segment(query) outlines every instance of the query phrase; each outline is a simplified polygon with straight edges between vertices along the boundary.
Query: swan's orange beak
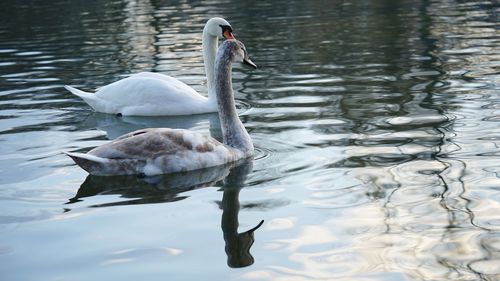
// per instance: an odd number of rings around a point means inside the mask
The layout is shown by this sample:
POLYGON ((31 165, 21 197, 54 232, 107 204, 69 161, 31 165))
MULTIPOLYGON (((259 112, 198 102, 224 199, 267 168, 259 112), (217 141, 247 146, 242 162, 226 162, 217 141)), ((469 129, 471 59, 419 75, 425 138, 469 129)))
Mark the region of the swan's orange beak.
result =
POLYGON ((223 35, 226 40, 229 39, 235 39, 235 38, 230 30, 225 30, 223 33, 223 35))

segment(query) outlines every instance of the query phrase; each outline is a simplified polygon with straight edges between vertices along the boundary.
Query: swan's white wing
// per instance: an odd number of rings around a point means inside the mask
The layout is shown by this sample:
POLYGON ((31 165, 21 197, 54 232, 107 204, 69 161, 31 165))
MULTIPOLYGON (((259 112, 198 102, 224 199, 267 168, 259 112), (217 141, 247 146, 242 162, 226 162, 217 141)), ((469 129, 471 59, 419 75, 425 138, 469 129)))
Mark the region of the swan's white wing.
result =
MULTIPOLYGON (((171 82, 175 83, 179 81, 173 81, 178 79, 176 79, 170 76, 158 73, 152 72, 141 72, 139 73, 132 74, 128 77, 141 78, 154 78, 166 81, 167 83, 171 83, 171 82)), ((106 85, 96 89, 96 92, 107 86, 108 85, 106 85)))
POLYGON ((136 73, 129 76, 129 77, 140 78, 152 78, 162 80, 168 83, 175 83, 179 82, 184 83, 171 76, 159 73, 153 72, 139 72, 141 73, 136 73))
POLYGON ((179 80, 169 76, 162 75, 162 79, 152 77, 140 76, 131 76, 102 87, 96 94, 99 98, 111 101, 112 100, 118 103, 124 103, 129 104, 135 102, 157 103, 158 102, 188 102, 191 100, 201 101, 206 100, 206 98, 197 93, 194 89, 179 80))
POLYGON ((139 73, 115 82, 100 88, 96 95, 101 103, 101 108, 97 108, 96 110, 109 113, 121 113, 124 115, 168 115, 191 114, 217 111, 215 104, 209 103, 207 98, 197 93, 194 89, 177 79, 172 77, 156 73, 139 73))

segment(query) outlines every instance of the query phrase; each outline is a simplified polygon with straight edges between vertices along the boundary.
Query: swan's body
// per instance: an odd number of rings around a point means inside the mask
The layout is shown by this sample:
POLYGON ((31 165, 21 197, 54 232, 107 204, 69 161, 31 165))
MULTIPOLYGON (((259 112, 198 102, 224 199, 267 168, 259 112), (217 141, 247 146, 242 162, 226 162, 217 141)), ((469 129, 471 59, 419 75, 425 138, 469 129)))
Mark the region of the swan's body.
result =
POLYGON ((234 40, 227 40, 221 46, 217 54, 215 70, 216 74, 214 86, 223 135, 224 144, 205 135, 187 130, 162 128, 158 129, 143 129, 121 136, 113 141, 91 150, 87 154, 77 153, 67 153, 77 164, 91 174, 98 175, 115 175, 136 174, 153 175, 200 169, 224 164, 253 156, 254 149, 252 142, 242 123, 237 116, 232 89, 231 74, 231 62, 241 61, 256 67, 248 58, 242 42, 234 40))
POLYGON ((74 94, 80 97, 96 111, 99 112, 135 116, 150 116, 173 115, 197 114, 217 111, 216 102, 198 94, 194 89, 182 82, 170 76, 155 73, 143 72, 131 76, 102 87, 95 93, 87 93, 69 86, 64 87, 74 94))
POLYGON ((218 111, 213 88, 214 80, 214 62, 219 38, 233 39, 231 27, 228 22, 221 18, 212 18, 207 22, 203 31, 203 52, 205 69, 207 77, 208 97, 202 96, 191 87, 177 79, 163 74, 148 72, 139 73, 102 87, 95 93, 88 93, 69 86, 64 86, 68 91, 80 97, 96 111, 106 113, 126 115, 146 116, 199 114, 218 111))

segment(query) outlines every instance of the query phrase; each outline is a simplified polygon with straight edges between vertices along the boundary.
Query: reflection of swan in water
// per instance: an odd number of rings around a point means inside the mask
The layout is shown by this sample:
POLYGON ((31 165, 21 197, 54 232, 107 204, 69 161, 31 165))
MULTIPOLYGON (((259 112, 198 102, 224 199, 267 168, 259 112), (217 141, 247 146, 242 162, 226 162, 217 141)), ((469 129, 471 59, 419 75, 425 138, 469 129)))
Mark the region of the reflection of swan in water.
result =
POLYGON ((188 172, 170 174, 141 178, 134 176, 117 176, 105 177, 89 175, 82 184, 76 195, 69 200, 68 204, 79 202, 83 198, 98 195, 120 194, 123 198, 133 198, 130 200, 108 203, 101 205, 95 205, 91 207, 98 207, 120 205, 141 204, 171 202, 180 200, 186 198, 178 196, 180 193, 204 187, 211 186, 225 178, 229 173, 232 166, 237 165, 242 162, 236 162, 231 164, 188 172))
POLYGON ((84 127, 95 128, 106 132, 108 139, 113 139, 130 132, 145 128, 164 128, 162 127, 187 129, 195 131, 204 132, 207 127, 207 120, 210 128, 210 135, 216 139, 222 142, 222 135, 219 118, 217 113, 198 114, 194 115, 172 116, 158 116, 154 117, 138 116, 125 116, 119 117, 114 115, 99 113, 93 113, 88 116, 83 125, 84 127))
POLYGON ((239 193, 245 182, 248 173, 252 171, 252 160, 242 160, 228 165, 199 170, 185 173, 179 173, 152 177, 140 178, 133 176, 102 177, 89 175, 82 184, 76 195, 67 202, 66 207, 67 212, 71 211, 71 205, 84 200, 85 197, 100 195, 120 194, 122 198, 128 199, 115 202, 94 205, 90 207, 105 207, 121 205, 148 204, 156 203, 173 202, 185 199, 181 194, 183 192, 212 185, 224 179, 222 201, 218 203, 223 211, 221 225, 226 245, 225 249, 230 267, 242 267, 252 265, 254 260, 249 251, 254 242, 254 232, 263 224, 262 220, 256 227, 238 234, 238 215, 240 207, 239 193))
POLYGON ((241 233, 238 233, 238 225, 239 227, 238 215, 240 207, 239 197, 239 193, 245 182, 247 174, 252 170, 252 162, 248 162, 233 168, 230 174, 226 177, 223 189, 223 199, 219 204, 223 211, 221 223, 222 230, 224 234, 224 238, 226 245, 225 250, 228 258, 227 262, 229 267, 243 267, 251 265, 255 262, 250 252, 250 248, 254 242, 254 231, 258 229, 263 223, 263 220, 259 222, 256 226, 251 229, 241 233))

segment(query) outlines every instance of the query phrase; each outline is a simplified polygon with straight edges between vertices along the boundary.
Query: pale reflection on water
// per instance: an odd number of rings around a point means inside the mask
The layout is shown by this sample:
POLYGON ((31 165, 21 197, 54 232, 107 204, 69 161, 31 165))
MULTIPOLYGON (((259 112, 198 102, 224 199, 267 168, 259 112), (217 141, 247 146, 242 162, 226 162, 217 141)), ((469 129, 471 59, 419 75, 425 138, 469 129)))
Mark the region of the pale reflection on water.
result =
POLYGON ((57 1, 1 2, 0 7, 0 238, 0 269, 5 280, 100 280, 105 279, 254 280, 500 280, 500 184, 498 163, 500 132, 499 121, 500 59, 498 27, 498 4, 494 1, 294 1, 251 2, 239 1, 145 1, 119 0, 72 3, 57 1), (181 127, 208 133, 220 138, 217 115, 158 118, 120 117, 93 113, 87 105, 61 88, 68 83, 89 91, 135 72, 152 71, 173 75, 206 94, 201 53, 201 31, 206 20, 213 15, 226 17, 260 69, 252 72, 236 65, 233 79, 239 113, 256 146, 256 158, 251 164, 150 179, 86 177, 61 151, 86 151, 130 131, 146 127, 181 127))

